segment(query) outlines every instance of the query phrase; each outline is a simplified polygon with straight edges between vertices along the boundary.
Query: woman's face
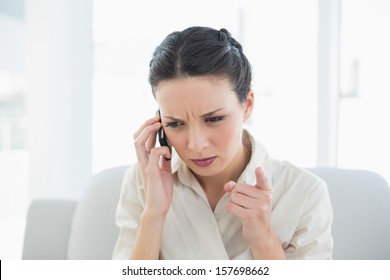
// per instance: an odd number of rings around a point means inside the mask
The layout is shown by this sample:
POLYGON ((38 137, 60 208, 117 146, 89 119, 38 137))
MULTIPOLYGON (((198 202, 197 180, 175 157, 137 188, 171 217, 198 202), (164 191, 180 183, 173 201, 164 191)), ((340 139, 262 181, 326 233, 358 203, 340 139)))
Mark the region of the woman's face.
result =
POLYGON ((210 76, 206 77, 192 77, 161 81, 156 89, 156 98, 160 108, 163 126, 166 136, 180 157, 194 173, 200 176, 214 176, 224 171, 243 150, 242 135, 242 125, 249 118, 253 105, 253 93, 248 94, 246 103, 240 103, 236 94, 231 88, 229 81, 219 77, 210 76))

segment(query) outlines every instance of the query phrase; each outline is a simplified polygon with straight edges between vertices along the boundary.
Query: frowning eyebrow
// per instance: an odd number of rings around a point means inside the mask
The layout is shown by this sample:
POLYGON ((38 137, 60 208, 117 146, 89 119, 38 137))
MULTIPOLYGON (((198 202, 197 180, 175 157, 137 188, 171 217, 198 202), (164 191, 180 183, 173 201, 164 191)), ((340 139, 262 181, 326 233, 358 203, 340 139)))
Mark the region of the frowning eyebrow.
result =
MULTIPOLYGON (((204 118, 212 115, 218 112, 219 111, 223 110, 225 108, 220 108, 204 114, 200 116, 200 118, 204 118)), ((163 118, 168 118, 174 121, 181 121, 181 120, 172 116, 163 116, 163 118)))
POLYGON ((219 111, 223 110, 225 108, 222 108, 215 110, 207 113, 200 116, 202 118, 210 116, 218 112, 219 111))

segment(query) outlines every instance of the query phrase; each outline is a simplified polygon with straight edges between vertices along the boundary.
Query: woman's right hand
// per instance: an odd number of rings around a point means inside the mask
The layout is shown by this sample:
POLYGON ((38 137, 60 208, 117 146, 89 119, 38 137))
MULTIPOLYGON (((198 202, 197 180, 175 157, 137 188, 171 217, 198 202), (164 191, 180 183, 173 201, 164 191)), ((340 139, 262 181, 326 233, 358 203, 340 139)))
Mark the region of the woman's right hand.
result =
POLYGON ((155 147, 157 133, 161 126, 160 117, 158 116, 146 121, 133 135, 136 153, 144 187, 145 195, 145 206, 144 213, 158 217, 164 218, 169 209, 171 203, 173 191, 173 183, 171 167, 171 161, 164 159, 166 158, 170 159, 172 156, 167 146, 155 147))

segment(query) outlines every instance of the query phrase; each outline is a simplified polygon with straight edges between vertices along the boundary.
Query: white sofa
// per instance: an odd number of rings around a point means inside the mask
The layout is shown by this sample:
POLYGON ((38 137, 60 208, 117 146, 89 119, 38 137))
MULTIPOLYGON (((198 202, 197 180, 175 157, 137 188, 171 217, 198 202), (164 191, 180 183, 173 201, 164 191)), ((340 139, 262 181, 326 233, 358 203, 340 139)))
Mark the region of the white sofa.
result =
MULTIPOLYGON (((122 181, 126 166, 122 166, 105 170, 93 177, 91 183, 79 201, 40 199, 33 201, 29 209, 26 227, 22 259, 110 259, 118 233, 114 220, 115 209, 118 201, 122 181)), ((314 168, 309 170, 327 181, 334 212, 334 221, 332 229, 334 241, 334 259, 390 259, 390 188, 386 181, 378 174, 362 170, 349 170, 333 168, 314 168)))

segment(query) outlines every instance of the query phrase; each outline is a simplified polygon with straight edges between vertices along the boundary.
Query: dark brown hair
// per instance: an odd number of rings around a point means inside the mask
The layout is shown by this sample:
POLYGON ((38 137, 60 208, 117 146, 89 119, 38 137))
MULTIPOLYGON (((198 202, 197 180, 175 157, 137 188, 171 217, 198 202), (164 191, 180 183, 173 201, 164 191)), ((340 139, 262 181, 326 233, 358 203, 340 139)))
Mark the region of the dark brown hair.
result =
POLYGON ((149 83, 151 84, 153 95, 159 82, 166 80, 183 77, 200 76, 220 76, 228 79, 240 102, 244 102, 251 87, 252 73, 250 64, 243 52, 242 47, 231 35, 227 30, 223 28, 219 31, 208 27, 191 27, 181 31, 173 32, 167 36, 159 46, 155 50, 150 64, 149 77, 149 83))

